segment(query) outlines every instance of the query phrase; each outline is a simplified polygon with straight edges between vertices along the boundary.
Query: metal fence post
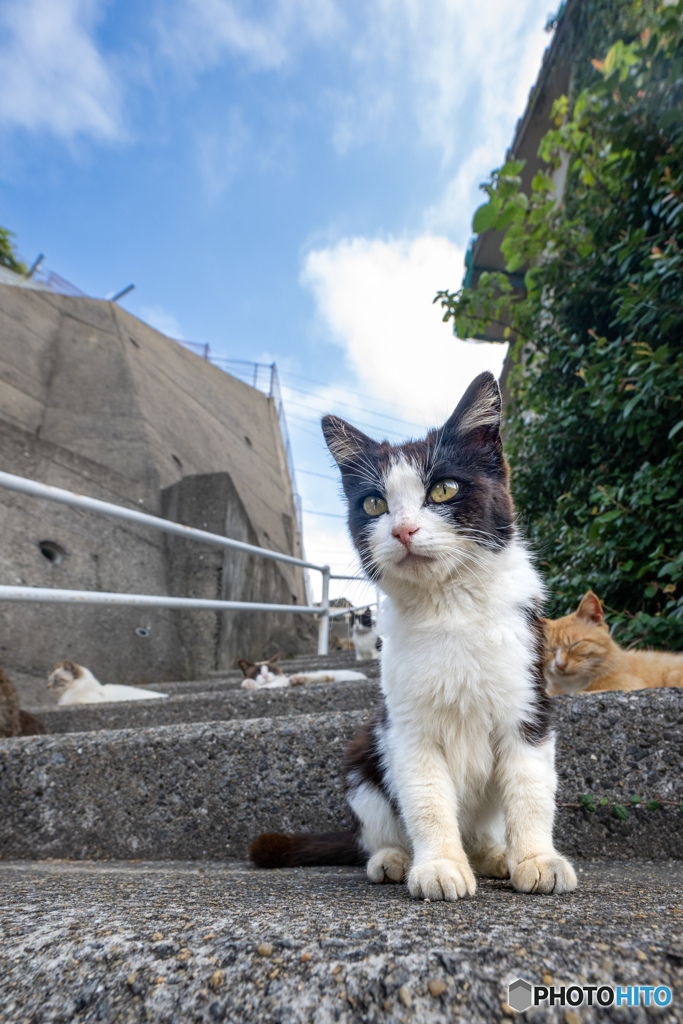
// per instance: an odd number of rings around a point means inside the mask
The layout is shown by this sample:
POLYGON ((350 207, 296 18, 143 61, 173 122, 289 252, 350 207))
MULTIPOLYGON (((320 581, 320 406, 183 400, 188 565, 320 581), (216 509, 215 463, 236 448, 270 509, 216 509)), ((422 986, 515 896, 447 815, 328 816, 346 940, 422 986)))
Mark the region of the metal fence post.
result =
POLYGON ((331 571, 329 566, 322 567, 322 600, 321 604, 322 612, 319 625, 318 650, 318 655, 327 655, 329 651, 330 604, 329 599, 329 588, 331 571))

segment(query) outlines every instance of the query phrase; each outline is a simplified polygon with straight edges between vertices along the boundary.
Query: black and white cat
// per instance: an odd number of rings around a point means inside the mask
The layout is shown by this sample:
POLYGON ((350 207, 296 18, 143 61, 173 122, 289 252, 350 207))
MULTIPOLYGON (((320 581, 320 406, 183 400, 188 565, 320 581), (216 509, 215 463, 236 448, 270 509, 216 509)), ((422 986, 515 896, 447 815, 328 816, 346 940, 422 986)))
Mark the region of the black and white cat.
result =
POLYGON ((374 441, 337 417, 326 416, 322 422, 326 442, 340 468, 347 501, 350 531, 366 572, 388 596, 383 605, 382 706, 348 750, 346 762, 347 797, 357 821, 357 831, 326 836, 260 836, 251 847, 252 860, 263 867, 309 864, 365 863, 371 882, 406 882, 414 898, 455 900, 475 893, 475 873, 510 878, 514 888, 521 892, 563 893, 578 884, 572 866, 553 846, 556 777, 548 698, 545 693, 543 628, 539 616, 543 585, 517 532, 500 434, 501 399, 497 383, 489 372, 475 378, 446 424, 420 441, 395 446, 374 441))
POLYGON ((366 660, 374 660, 378 658, 381 644, 370 606, 360 612, 351 612, 352 628, 352 639, 357 661, 366 660))

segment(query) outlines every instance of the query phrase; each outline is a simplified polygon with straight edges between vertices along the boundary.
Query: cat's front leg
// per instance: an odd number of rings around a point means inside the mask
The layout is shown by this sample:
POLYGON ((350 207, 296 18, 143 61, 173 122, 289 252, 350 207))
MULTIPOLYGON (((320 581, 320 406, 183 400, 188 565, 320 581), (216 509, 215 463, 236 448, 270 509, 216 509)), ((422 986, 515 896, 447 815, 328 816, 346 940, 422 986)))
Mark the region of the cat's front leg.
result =
POLYGON ((555 850, 552 837, 555 808, 556 777, 554 765, 555 742, 552 734, 538 743, 529 742, 520 736, 509 737, 501 746, 499 754, 498 775, 506 821, 506 840, 508 864, 513 887, 521 892, 546 893, 560 893, 572 891, 577 885, 576 873, 570 863, 555 850))
POLYGON ((476 881, 463 847, 457 816, 455 786, 442 754, 436 748, 427 746, 424 739, 411 750, 403 747, 398 758, 394 758, 394 772, 402 815, 413 849, 413 861, 407 880, 410 895, 416 899, 442 900, 453 901, 476 893, 476 881))

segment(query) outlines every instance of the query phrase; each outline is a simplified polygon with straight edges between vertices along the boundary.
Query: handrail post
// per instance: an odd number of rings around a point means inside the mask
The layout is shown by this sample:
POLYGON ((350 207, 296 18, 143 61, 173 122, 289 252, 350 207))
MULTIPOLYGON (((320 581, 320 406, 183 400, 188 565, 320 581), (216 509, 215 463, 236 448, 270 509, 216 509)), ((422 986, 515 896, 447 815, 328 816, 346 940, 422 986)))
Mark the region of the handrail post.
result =
POLYGON ((321 604, 322 612, 319 625, 318 650, 318 655, 323 656, 328 654, 329 650, 330 606, 329 595, 329 588, 331 571, 329 566, 322 567, 322 600, 321 604))

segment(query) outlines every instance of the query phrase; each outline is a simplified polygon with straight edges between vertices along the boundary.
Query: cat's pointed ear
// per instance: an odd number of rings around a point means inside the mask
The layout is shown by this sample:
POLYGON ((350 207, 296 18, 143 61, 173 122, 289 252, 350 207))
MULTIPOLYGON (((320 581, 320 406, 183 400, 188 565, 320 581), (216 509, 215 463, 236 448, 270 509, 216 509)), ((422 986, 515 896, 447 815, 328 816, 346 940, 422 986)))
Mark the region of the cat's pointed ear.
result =
POLYGON ((460 441, 471 435, 475 443, 499 439, 502 405, 499 386, 493 374, 487 371, 477 376, 471 383, 451 416, 443 427, 443 435, 460 441))
POLYGON ((269 659, 267 663, 270 665, 274 664, 279 661, 280 657, 280 653, 278 652, 269 659))
POLYGON ((325 415, 321 421, 321 425, 326 444, 336 462, 342 469, 354 465, 366 455, 376 452, 379 447, 377 443, 359 430, 340 418, 332 415, 325 415))
POLYGON ((246 676, 249 669, 254 668, 254 663, 249 662, 244 659, 240 659, 238 662, 238 666, 245 675, 246 676))
POLYGON ((76 674, 76 668, 75 664, 69 661, 64 661, 62 668, 75 676, 76 674))
POLYGON ((600 625, 604 624, 604 615, 599 598, 590 589, 583 597, 579 605, 576 613, 577 617, 585 620, 600 625))

